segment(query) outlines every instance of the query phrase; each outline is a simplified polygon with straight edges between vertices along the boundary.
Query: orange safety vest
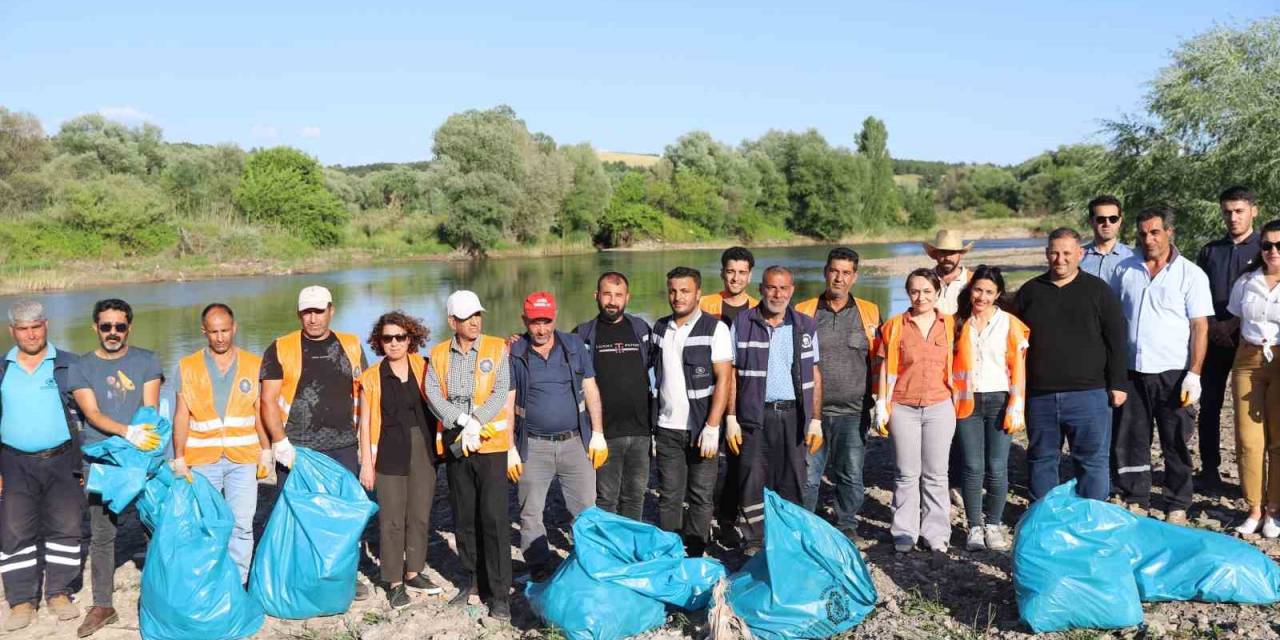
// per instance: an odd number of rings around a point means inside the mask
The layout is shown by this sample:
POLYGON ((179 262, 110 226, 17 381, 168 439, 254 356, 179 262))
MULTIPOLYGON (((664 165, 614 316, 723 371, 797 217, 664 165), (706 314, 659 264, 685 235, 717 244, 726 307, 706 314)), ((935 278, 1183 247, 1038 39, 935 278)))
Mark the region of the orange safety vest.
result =
MULTIPOLYGON (((370 409, 369 429, 372 455, 376 461, 378 444, 381 428, 381 360, 362 373, 359 380, 360 390, 360 401, 370 409)), ((425 375, 426 361, 424 357, 415 353, 408 353, 408 360, 410 368, 416 378, 421 397, 426 401, 425 384, 425 375)))
MULTIPOLYGON (((726 292, 722 292, 706 295, 701 297, 699 303, 700 308, 703 312, 714 316, 720 319, 726 292)), ((754 307, 760 302, 748 294, 748 300, 747 309, 754 307)))
MULTIPOLYGON (((877 389, 880 399, 883 400, 887 411, 892 412, 892 397, 898 376, 899 360, 901 349, 901 336, 905 323, 910 321, 908 317, 908 311, 891 318, 880 327, 879 354, 882 360, 878 377, 877 389)), ((947 374, 946 379, 948 388, 954 391, 953 369, 954 365, 954 319, 952 315, 940 314, 944 324, 943 329, 948 341, 946 364, 947 374)))
MULTIPOLYGON (((476 343, 477 359, 472 406, 476 407, 484 404, 494 391, 498 370, 502 360, 508 357, 506 341, 497 337, 481 335, 476 343)), ((489 423, 498 434, 482 442, 478 453, 506 453, 511 447, 512 418, 506 404, 489 423)), ((430 353, 430 364, 440 384, 443 396, 448 399, 447 381, 449 372, 452 338, 432 346, 430 353)), ((443 457, 445 445, 443 438, 445 425, 437 420, 436 453, 443 457)))
MULTIPOLYGON (((301 331, 295 331, 279 338, 275 341, 277 357, 281 365, 283 373, 282 386, 278 402, 282 415, 281 422, 286 424, 301 376, 302 362, 302 339, 301 331)), ((337 337, 351 364, 352 378, 352 386, 353 428, 358 426, 358 390, 361 367, 362 348, 358 337, 352 334, 341 333, 334 331, 333 335, 337 337)))
POLYGON ((180 391, 191 417, 185 451, 185 459, 191 466, 216 463, 224 456, 232 462, 242 464, 256 463, 259 457, 260 443, 257 428, 257 410, 255 406, 260 396, 259 370, 262 358, 237 348, 235 375, 225 409, 225 416, 220 416, 214 403, 213 385, 205 361, 204 348, 183 358, 179 363, 180 391))
MULTIPOLYGON (((1006 363, 1009 382, 1009 394, 1004 424, 1006 431, 1011 428, 1011 412, 1025 410, 1025 356, 1029 343, 1030 330, 1021 320, 1008 313, 1009 327, 1006 343, 1006 363)), ((960 336, 955 346, 956 350, 953 372, 953 392, 957 418, 970 417, 975 407, 975 398, 971 378, 974 367, 973 331, 970 321, 966 321, 962 327, 960 336)), ((1001 310, 996 313, 1007 313, 1001 310)))
MULTIPOLYGON (((877 354, 876 335, 880 320, 878 304, 856 297, 853 298, 859 313, 869 346, 868 353, 873 355, 877 354)), ((820 298, 815 297, 803 301, 794 305, 795 310, 816 319, 816 314, 820 298)))

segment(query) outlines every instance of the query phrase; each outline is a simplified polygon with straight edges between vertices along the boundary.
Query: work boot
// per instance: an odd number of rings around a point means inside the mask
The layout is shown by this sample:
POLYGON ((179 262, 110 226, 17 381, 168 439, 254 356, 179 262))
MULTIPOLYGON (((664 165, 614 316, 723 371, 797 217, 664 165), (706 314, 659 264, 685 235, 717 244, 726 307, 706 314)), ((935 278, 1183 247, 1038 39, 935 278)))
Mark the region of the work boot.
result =
POLYGON ((11 608, 10 613, 4 624, 4 631, 9 632, 16 631, 27 627, 36 619, 36 607, 30 603, 21 603, 11 608))
POLYGON ((60 621, 66 621, 75 619, 79 617, 81 612, 76 605, 72 603, 69 597, 64 594, 60 594, 49 597, 47 602, 48 606, 60 621))
POLYGON ((93 606, 88 610, 83 623, 77 628, 77 637, 82 638, 90 636, 110 624, 113 624, 119 621, 116 610, 112 607, 93 606))
POLYGON ((495 598, 490 602, 489 609, 489 616, 497 620, 507 621, 511 621, 511 612, 508 598, 495 598))

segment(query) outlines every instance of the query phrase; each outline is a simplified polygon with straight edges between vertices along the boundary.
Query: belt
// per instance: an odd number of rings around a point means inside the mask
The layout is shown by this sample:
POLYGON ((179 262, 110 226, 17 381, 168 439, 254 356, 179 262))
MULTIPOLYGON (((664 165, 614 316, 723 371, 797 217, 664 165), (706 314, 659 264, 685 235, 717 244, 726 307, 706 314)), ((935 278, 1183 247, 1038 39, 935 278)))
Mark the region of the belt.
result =
POLYGON ((537 439, 547 441, 564 441, 579 437, 579 432, 576 429, 554 434, 539 434, 531 432, 528 435, 529 438, 537 439))
POLYGON ((766 401, 764 405, 766 409, 772 409, 778 411, 793 410, 796 406, 796 400, 780 400, 778 401, 766 401))
POLYGON ((54 457, 70 450, 72 446, 72 441, 68 440, 57 446, 40 451, 34 452, 29 452, 20 450, 7 445, 3 445, 3 449, 11 453, 22 456, 45 459, 54 457))

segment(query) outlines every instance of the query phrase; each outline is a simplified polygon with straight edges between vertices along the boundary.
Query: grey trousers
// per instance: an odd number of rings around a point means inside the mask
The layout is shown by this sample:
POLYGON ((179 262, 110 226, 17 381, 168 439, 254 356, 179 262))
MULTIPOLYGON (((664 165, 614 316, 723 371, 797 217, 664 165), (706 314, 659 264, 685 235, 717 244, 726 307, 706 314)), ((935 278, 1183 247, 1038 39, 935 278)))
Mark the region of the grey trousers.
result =
POLYGON ((608 512, 614 513, 642 522, 644 501, 650 474, 650 451, 651 437, 647 435, 607 438, 609 456, 605 464, 596 470, 596 505, 608 512))
POLYGON ((562 440, 546 440, 529 435, 523 473, 518 484, 518 499, 520 506, 520 540, 523 557, 527 564, 534 565, 545 563, 550 555, 543 518, 547 497, 552 481, 558 478, 565 505, 572 518, 596 503, 596 481, 595 472, 588 458, 584 444, 575 430, 570 438, 562 440))
POLYGON ((926 407, 915 407, 893 404, 889 429, 896 464, 891 533, 895 544, 915 544, 921 536, 931 547, 941 547, 948 543, 950 536, 950 503, 948 495, 948 468, 950 449, 956 425, 954 405, 949 399, 926 407))
POLYGON ((115 545, 118 525, 118 516, 102 504, 98 495, 90 493, 88 510, 91 534, 89 548, 89 557, 92 591, 92 601, 94 606, 113 607, 114 575, 115 567, 115 545))

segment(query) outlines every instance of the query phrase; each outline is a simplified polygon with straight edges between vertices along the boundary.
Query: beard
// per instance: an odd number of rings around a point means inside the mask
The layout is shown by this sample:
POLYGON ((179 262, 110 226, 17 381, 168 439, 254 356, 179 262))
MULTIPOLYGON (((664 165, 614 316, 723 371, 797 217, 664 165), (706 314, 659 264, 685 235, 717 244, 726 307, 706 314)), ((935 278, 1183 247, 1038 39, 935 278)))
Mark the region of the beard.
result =
POLYGON ((601 305, 598 305, 599 314, 602 319, 609 323, 617 322, 621 317, 625 311, 625 307, 618 307, 612 308, 601 305))

